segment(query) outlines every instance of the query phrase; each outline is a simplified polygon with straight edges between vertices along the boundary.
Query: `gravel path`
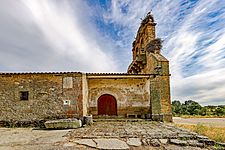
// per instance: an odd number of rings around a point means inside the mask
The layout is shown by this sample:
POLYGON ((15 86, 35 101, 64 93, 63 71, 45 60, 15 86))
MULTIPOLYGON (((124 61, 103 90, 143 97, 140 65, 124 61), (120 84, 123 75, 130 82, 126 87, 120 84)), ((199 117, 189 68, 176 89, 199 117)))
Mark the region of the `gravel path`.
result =
POLYGON ((212 126, 225 127, 225 118, 185 118, 177 117, 173 117, 173 119, 174 123, 179 124, 199 124, 199 123, 201 124, 208 125, 212 126))

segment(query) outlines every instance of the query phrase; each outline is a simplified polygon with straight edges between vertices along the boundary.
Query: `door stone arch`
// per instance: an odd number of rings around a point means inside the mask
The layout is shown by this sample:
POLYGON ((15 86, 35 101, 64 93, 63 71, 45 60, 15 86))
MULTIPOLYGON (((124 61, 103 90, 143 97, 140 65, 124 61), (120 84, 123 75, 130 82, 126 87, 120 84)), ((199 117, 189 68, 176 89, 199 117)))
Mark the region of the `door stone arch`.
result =
POLYGON ((98 105, 97 103, 98 111, 98 115, 102 115, 115 116, 117 115, 117 102, 115 97, 109 94, 105 94, 101 95, 98 99, 98 105))

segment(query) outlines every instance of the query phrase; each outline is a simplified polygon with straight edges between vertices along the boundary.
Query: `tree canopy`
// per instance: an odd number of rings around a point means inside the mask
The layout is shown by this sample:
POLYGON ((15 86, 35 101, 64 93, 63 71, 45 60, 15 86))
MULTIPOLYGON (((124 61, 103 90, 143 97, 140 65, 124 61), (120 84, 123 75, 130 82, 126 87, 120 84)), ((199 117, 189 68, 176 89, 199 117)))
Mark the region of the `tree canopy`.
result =
POLYGON ((188 100, 183 103, 182 103, 178 100, 174 100, 172 103, 172 110, 173 116, 188 115, 193 115, 210 116, 225 116, 225 105, 215 106, 201 106, 199 103, 192 100, 188 100))

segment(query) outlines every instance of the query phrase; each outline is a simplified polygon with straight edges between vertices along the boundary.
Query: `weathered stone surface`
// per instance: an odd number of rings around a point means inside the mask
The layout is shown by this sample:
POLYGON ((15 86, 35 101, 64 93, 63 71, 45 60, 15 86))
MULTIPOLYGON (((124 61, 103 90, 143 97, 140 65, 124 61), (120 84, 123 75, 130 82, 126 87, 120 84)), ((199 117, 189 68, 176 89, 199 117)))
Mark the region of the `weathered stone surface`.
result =
POLYGON ((203 147, 205 145, 203 143, 199 143, 198 140, 187 140, 188 145, 193 146, 199 147, 203 147))
POLYGON ((51 130, 53 131, 45 130, 33 130, 30 128, 0 128, 0 149, 3 150, 36 150, 57 149, 57 147, 53 147, 59 145, 60 143, 64 143, 67 141, 65 137, 65 135, 70 131, 68 130, 51 130))
POLYGON ((145 140, 148 145, 151 145, 151 139, 147 139, 145 140))
POLYGON ((64 143, 63 146, 66 147, 71 147, 75 146, 75 143, 71 142, 66 142, 68 143, 64 143))
POLYGON ((194 135, 189 133, 184 134, 183 132, 182 134, 178 134, 178 137, 182 139, 190 139, 194 137, 194 135))
POLYGON ((0 110, 1 108, 0 117, 0 121, 4 121, 16 124, 16 121, 20 121, 24 120, 27 122, 34 123, 41 120, 50 120, 62 118, 73 117, 82 116, 82 101, 81 74, 79 73, 70 74, 64 73, 59 74, 55 73, 28 73, 24 74, 16 74, 0 75, 0 110), (73 77, 73 88, 63 89, 63 77, 73 77), (21 92, 26 91, 28 92, 28 100, 21 100, 21 92), (63 100, 70 100, 70 107, 63 105, 63 100), (68 115, 66 114, 70 111, 68 115))
POLYGON ((199 139, 198 141, 207 145, 214 145, 215 143, 216 142, 210 139, 199 139))
POLYGON ((97 148, 100 149, 129 149, 129 146, 126 144, 127 143, 118 139, 93 139, 97 144, 97 148))
POLYGON ((142 140, 142 145, 146 146, 147 145, 149 144, 147 143, 146 139, 142 139, 141 142, 142 140))
POLYGON ((55 120, 47 121, 44 123, 46 128, 49 129, 69 129, 78 128, 82 126, 82 124, 81 120, 75 119, 58 119, 60 120, 55 120))
POLYGON ((116 98, 117 102, 117 106, 121 106, 117 108, 117 115, 121 117, 141 117, 141 115, 147 114, 149 109, 149 100, 150 92, 148 88, 147 88, 149 80, 148 78, 119 78, 115 80, 118 76, 114 78, 90 78, 88 82, 88 86, 89 94, 91 95, 88 100, 90 109, 89 108, 89 113, 93 115, 93 117, 97 116, 98 114, 98 104, 96 100, 102 95, 106 93, 108 93, 116 98))
POLYGON ((91 114, 90 116, 86 116, 82 117, 84 118, 84 124, 89 125, 93 124, 93 118, 91 114))
POLYGON ((0 128, 0 149, 63 149, 88 149, 97 148, 97 142, 100 149, 128 149, 129 147, 127 143, 126 144, 127 139, 135 139, 129 137, 125 136, 128 131, 135 134, 136 139, 139 138, 142 142, 142 146, 133 148, 135 147, 131 146, 130 149, 167 149, 174 150, 178 149, 183 150, 200 150, 200 148, 196 148, 192 146, 197 146, 203 148, 202 146, 203 144, 205 148, 209 148, 205 143, 198 143, 202 145, 198 145, 197 140, 187 140, 188 146, 175 145, 168 142, 166 144, 162 144, 165 139, 156 139, 152 140, 151 136, 143 137, 147 131, 155 132, 159 132, 167 135, 170 131, 174 133, 178 133, 183 132, 174 127, 167 131, 168 127, 158 123, 140 122, 134 122, 120 123, 116 122, 105 123, 107 122, 102 123, 98 122, 96 125, 95 121, 92 126, 88 126, 84 128, 73 129, 69 130, 32 130, 29 128, 0 128), (105 136, 105 133, 109 133, 109 136, 105 136), (114 136, 114 138, 108 137, 112 135, 114 136), (157 146, 161 147, 153 147, 152 145, 157 146), (91 147, 93 148, 88 148, 87 146, 91 147), (120 137, 122 134, 123 138, 120 137), (138 133, 134 133, 136 131, 138 133), (94 133, 96 134, 94 137, 94 133), (159 141, 159 145, 157 144, 159 141))
POLYGON ((209 150, 206 148, 207 149, 196 147, 184 146, 174 145, 168 145, 164 146, 164 149, 167 150, 209 150))
POLYGON ((208 139, 208 137, 200 135, 197 135, 197 138, 200 139, 208 139))
POLYGON ((151 141, 150 139, 150 144, 155 147, 159 147, 160 145, 160 143, 158 139, 152 139, 151 141))
POLYGON ((75 141, 73 141, 79 144, 85 145, 91 147, 95 147, 93 148, 97 147, 96 143, 91 139, 80 139, 75 141))
POLYGON ((185 145, 187 145, 187 141, 180 140, 176 139, 170 139, 170 143, 177 145, 187 146, 185 145))
POLYGON ((131 146, 141 146, 142 144, 140 138, 130 138, 127 140, 127 144, 131 146))
POLYGON ((109 138, 119 137, 124 138, 138 138, 141 136, 143 139, 144 143, 148 144, 146 140, 149 139, 172 139, 172 138, 176 139, 179 137, 175 136, 179 134, 179 133, 188 134, 188 133, 189 132, 180 130, 180 129, 173 126, 166 125, 156 122, 143 121, 141 122, 125 122, 127 123, 121 122, 112 122, 108 123, 104 122, 104 120, 99 121, 101 122, 94 122, 92 126, 86 126, 85 128, 81 128, 71 133, 71 136, 79 138, 86 138, 99 137, 104 135, 104 137, 109 138))
POLYGON ((169 139, 159 139, 160 143, 165 144, 167 144, 168 140, 169 139))

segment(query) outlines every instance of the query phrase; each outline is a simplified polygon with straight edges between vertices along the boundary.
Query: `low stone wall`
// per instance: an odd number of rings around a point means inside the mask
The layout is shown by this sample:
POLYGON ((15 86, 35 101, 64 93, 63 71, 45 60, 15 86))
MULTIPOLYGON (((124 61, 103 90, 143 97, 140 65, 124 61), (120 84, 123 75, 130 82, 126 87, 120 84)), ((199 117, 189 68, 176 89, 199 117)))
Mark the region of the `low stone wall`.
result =
POLYGON ((44 124, 46 121, 47 120, 20 120, 22 121, 14 120, 9 120, 7 121, 0 121, 0 127, 8 127, 12 128, 17 127, 36 127, 43 128, 45 127, 44 124))

